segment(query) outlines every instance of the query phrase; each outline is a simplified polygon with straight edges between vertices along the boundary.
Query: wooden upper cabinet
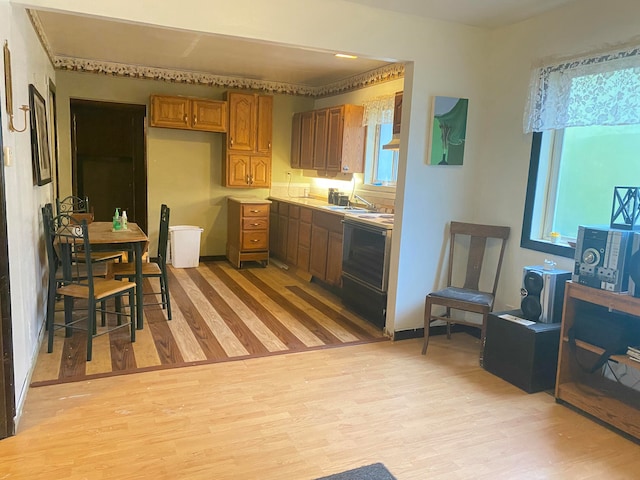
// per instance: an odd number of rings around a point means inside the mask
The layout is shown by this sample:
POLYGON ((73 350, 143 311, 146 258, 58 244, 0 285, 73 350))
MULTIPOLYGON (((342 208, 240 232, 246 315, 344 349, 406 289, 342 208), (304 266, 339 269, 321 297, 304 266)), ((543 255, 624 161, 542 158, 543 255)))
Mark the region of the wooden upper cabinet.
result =
POLYGON ((223 101, 216 101, 201 99, 192 99, 192 129, 204 131, 219 132, 227 132, 227 104, 223 101))
POLYGON ((226 132, 227 108, 226 102, 214 100, 179 96, 151 95, 151 115, 150 126, 158 127, 218 132, 226 132))
POLYGON ((223 176, 224 186, 231 187, 260 188, 269 188, 271 180, 271 171, 273 100, 272 96, 261 95, 239 92, 227 92, 226 97, 229 109, 227 142, 224 146, 226 151, 223 166, 223 176))
POLYGON ((394 105, 394 109, 393 126, 392 135, 399 135, 401 131, 402 104, 403 98, 403 91, 395 92, 394 105))
POLYGON ((257 104, 256 95, 233 92, 228 92, 229 124, 227 140, 229 150, 252 152, 256 152, 256 133, 257 111, 257 104))
POLYGON ((313 159, 312 168, 319 170, 326 170, 327 152, 328 125, 329 109, 323 109, 321 110, 316 110, 314 117, 314 132, 313 155, 313 159))
POLYGON ((292 126, 291 147, 290 166, 293 168, 300 168, 301 152, 300 153, 301 130, 301 121, 302 113, 294 113, 292 120, 292 126))
POLYGON ((261 95, 257 97, 257 120, 256 143, 256 152, 263 154, 271 154, 272 150, 273 96, 267 96, 261 95))
POLYGON ((365 129, 362 125, 364 108, 356 105, 341 105, 333 107, 295 114, 292 123, 292 143, 291 164, 292 168, 313 169, 331 174, 342 173, 364 173, 365 129))

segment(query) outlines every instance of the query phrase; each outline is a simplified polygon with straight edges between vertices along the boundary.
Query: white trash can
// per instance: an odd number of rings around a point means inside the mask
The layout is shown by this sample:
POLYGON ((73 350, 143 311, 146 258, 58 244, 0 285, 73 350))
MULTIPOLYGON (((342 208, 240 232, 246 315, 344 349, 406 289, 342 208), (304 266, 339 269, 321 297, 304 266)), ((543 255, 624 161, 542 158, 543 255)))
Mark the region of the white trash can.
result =
POLYGON ((199 263, 201 233, 203 232, 203 228, 195 226, 181 225, 169 227, 171 252, 170 254, 172 267, 184 268, 197 267, 199 263))

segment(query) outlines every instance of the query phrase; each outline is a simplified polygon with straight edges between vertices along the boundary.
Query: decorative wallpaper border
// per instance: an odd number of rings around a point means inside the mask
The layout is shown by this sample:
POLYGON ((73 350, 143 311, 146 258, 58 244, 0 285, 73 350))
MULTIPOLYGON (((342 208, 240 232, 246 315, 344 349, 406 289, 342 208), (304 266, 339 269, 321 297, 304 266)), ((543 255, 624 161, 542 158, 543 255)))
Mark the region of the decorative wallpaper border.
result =
POLYGON ((49 58, 55 69, 85 72, 131 78, 147 79, 186 84, 257 90, 272 93, 314 97, 319 97, 333 95, 370 86, 404 77, 404 64, 399 63, 386 65, 380 68, 320 87, 312 87, 301 85, 228 76, 215 75, 207 73, 151 67, 85 59, 73 57, 54 55, 49 44, 37 13, 32 10, 28 10, 31 21, 38 36, 49 58))

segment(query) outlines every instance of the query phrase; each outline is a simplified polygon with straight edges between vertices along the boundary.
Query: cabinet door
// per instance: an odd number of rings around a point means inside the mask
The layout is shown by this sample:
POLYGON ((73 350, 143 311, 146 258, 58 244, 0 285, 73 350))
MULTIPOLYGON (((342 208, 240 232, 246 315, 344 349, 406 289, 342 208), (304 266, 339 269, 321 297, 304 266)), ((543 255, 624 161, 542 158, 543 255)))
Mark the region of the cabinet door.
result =
POLYGON ((151 115, 150 126, 155 127, 164 127, 171 128, 188 129, 190 125, 191 108, 191 104, 189 99, 185 97, 152 95, 151 98, 151 115))
POLYGON ((300 210, 300 216, 298 236, 298 249, 297 266, 305 271, 309 271, 311 237, 312 213, 310 209, 302 207, 300 210))
POLYGON ((313 167, 314 169, 321 170, 326 169, 327 151, 327 140, 328 134, 327 130, 328 126, 328 116, 329 110, 326 109, 315 111, 314 128, 313 167))
POLYGON ((326 169, 333 171, 340 171, 341 169, 342 153, 344 120, 342 107, 334 107, 329 109, 328 116, 327 139, 326 164, 326 169))
POLYGON ((256 152, 263 154, 271 154, 272 150, 272 128, 273 106, 273 97, 261 95, 257 97, 257 121, 256 144, 256 152))
POLYGON ((226 180, 226 186, 240 186, 245 187, 249 185, 250 169, 251 157, 248 155, 234 154, 230 154, 227 159, 226 180))
POLYGON ((336 232, 329 232, 328 237, 327 262, 326 271, 326 283, 336 286, 341 286, 342 278, 342 250, 343 234, 336 232))
POLYGON ((265 156, 266 157, 252 156, 251 158, 249 186, 256 188, 268 188, 270 185, 271 163, 271 157, 265 156))
POLYGON ((229 123, 227 139, 229 150, 255 152, 256 130, 256 112, 257 104, 255 95, 230 92, 228 95, 229 123))
POLYGON ((301 113, 300 124, 300 168, 305 169, 313 169, 314 141, 315 115, 313 111, 301 113))
POLYGON ((299 219, 290 216, 288 221, 287 244, 287 250, 286 259, 289 264, 293 265, 297 265, 298 255, 298 246, 299 224, 299 219))
POLYGON ((312 223, 311 234, 311 247, 309 267, 309 272, 314 276, 323 281, 326 279, 328 241, 329 231, 325 228, 312 223))
POLYGON ((280 207, 280 211, 278 217, 278 223, 277 244, 272 246, 275 252, 277 257, 285 261, 286 261, 288 236, 288 213, 289 205, 281 202, 280 207))
POLYGON ((271 249, 271 253, 275 256, 277 256, 275 251, 273 251, 277 248, 278 240, 278 232, 279 218, 278 214, 279 206, 280 202, 273 200, 270 206, 269 221, 269 244, 271 249))
POLYGON ((292 120, 292 130, 291 143, 290 166, 293 168, 300 168, 300 157, 301 135, 301 113, 294 113, 292 120))
POLYGON ((191 125, 194 130, 208 131, 213 132, 226 132, 227 115, 226 102, 209 100, 194 99, 192 102, 192 110, 191 125))

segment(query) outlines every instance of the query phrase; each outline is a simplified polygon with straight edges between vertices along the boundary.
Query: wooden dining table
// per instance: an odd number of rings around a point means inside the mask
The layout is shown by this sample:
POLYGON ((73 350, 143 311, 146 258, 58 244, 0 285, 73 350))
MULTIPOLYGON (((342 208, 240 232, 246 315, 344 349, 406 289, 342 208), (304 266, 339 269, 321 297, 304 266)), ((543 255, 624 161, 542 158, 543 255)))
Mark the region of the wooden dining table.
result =
POLYGON ((142 258, 148 247, 148 237, 140 227, 135 223, 128 223, 127 229, 114 231, 113 226, 111 222, 93 222, 88 224, 88 235, 92 250, 98 251, 103 249, 132 251, 134 255, 135 268, 136 274, 135 280, 136 286, 136 329, 143 329, 143 291, 142 258))

